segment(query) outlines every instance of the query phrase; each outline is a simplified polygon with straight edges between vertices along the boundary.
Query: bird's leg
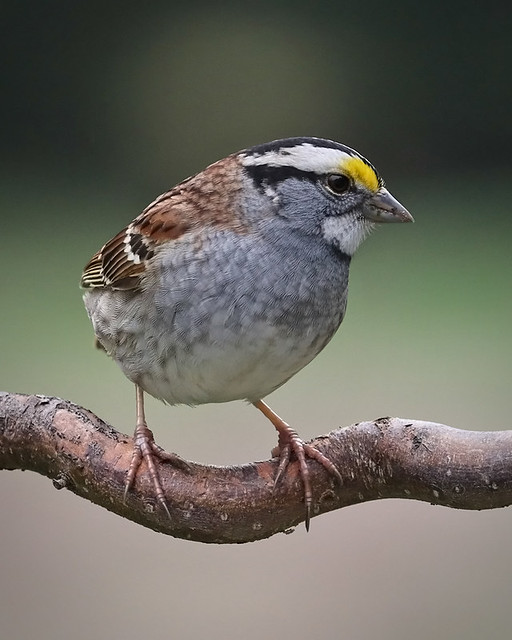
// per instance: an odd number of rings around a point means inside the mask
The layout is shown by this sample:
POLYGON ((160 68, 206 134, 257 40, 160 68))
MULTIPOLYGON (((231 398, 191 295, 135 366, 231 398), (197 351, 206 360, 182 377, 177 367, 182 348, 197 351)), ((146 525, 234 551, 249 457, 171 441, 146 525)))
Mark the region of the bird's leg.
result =
POLYGON ((190 471, 190 465, 183 459, 176 454, 167 452, 155 443, 152 431, 148 428, 145 417, 144 406, 144 393, 142 389, 139 385, 135 385, 136 389, 136 426, 134 434, 134 446, 132 458, 128 471, 124 494, 126 499, 128 493, 133 486, 137 472, 143 460, 145 460, 148 467, 148 471, 155 493, 157 501, 170 517, 163 489, 157 471, 155 459, 162 461, 168 462, 187 471, 190 471))
POLYGON ((283 420, 263 401, 259 400, 253 403, 272 423, 278 432, 278 444, 271 454, 279 457, 279 465, 273 486, 278 485, 290 461, 292 454, 296 457, 299 463, 300 474, 304 487, 306 513, 305 524, 307 530, 309 530, 312 502, 312 490, 310 477, 306 457, 316 460, 332 475, 342 484, 341 475, 335 465, 324 455, 314 447, 302 441, 295 430, 283 420))

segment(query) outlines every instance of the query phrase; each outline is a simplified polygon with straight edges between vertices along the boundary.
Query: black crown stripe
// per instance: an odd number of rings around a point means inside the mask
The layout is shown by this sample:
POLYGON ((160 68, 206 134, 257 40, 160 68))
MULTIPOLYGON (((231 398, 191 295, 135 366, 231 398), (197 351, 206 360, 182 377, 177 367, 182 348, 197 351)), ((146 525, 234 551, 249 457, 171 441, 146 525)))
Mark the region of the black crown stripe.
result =
POLYGON ((269 152, 276 152, 288 148, 302 145, 309 144, 315 147, 322 148, 336 149, 349 154, 359 156, 359 154, 349 147, 337 142, 321 138, 309 137, 296 137, 292 138, 280 139, 248 148, 245 152, 246 155, 262 155, 269 152))

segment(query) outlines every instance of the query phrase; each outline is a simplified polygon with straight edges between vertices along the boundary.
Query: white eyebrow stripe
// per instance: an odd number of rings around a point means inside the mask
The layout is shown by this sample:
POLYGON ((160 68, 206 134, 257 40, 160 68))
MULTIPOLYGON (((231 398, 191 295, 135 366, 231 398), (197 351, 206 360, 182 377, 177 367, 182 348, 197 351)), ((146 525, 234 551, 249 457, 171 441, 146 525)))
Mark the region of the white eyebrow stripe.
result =
POLYGON ((291 147, 285 147, 278 151, 269 151, 260 155, 248 154, 242 154, 242 164, 245 166, 256 166, 265 165, 278 167, 283 166, 288 166, 302 171, 315 173, 320 175, 338 170, 343 163, 351 158, 356 157, 337 149, 319 147, 309 143, 306 143, 291 147))

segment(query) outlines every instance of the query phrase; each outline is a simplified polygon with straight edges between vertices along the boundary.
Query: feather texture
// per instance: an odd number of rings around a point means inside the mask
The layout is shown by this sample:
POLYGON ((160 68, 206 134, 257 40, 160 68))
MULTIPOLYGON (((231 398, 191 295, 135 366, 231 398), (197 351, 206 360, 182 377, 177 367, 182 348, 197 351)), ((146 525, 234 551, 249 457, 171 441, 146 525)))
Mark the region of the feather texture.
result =
POLYGON ((241 219, 240 197, 242 168, 238 156, 232 155, 211 165, 199 174, 187 179, 155 200, 130 224, 110 240, 91 259, 84 269, 81 280, 81 286, 86 289, 108 287, 115 289, 135 289, 139 286, 141 278, 161 246, 170 244, 186 235, 209 226, 227 229, 243 233, 247 225, 241 219))

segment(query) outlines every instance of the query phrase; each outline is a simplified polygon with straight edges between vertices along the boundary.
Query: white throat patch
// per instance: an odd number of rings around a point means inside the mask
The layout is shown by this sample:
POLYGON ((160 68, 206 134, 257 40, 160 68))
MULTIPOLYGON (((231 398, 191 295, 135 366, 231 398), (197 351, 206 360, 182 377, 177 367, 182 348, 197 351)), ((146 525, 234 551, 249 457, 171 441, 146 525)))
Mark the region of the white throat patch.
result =
POLYGON ((334 245, 344 253, 349 256, 353 255, 359 246, 368 235, 374 227, 373 223, 365 218, 362 219, 355 214, 349 214, 341 217, 330 216, 325 219, 322 224, 323 235, 327 242, 334 245))

